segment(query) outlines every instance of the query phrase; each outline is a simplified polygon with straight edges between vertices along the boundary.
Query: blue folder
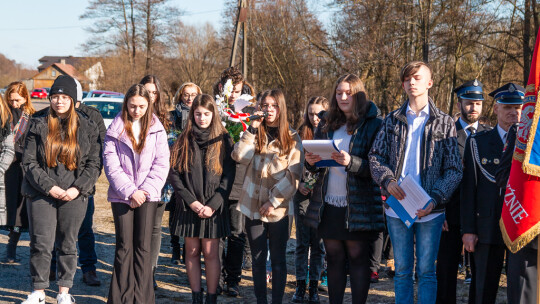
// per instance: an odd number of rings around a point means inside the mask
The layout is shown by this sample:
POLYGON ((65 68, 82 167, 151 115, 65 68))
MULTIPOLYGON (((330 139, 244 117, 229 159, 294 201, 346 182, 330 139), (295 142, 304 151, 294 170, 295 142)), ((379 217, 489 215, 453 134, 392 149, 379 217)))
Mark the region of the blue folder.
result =
MULTIPOLYGON (((386 200, 386 202, 394 211, 408 228, 410 228, 417 219, 417 215, 413 218, 410 216, 401 204, 395 197, 391 196, 386 200)), ((424 209, 434 200, 429 200, 422 209, 424 209)))
MULTIPOLYGON (((322 160, 318 162, 315 163, 315 166, 318 167, 333 167, 342 166, 334 160, 333 159, 330 159, 326 160, 322 160)), ((338 152, 340 151, 337 146, 336 147, 335 141, 332 141, 334 147, 337 153, 338 152)))

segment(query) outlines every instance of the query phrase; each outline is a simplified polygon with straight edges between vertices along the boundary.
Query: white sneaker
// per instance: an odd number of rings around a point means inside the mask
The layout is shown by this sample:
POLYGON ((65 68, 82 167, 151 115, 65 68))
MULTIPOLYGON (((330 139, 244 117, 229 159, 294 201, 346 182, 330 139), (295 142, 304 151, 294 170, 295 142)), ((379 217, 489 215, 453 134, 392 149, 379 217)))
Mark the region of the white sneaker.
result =
POLYGON ((56 300, 57 298, 57 304, 75 304, 75 300, 70 294, 66 293, 61 293, 63 294, 58 294, 56 300))
POLYGON ((29 295, 28 295, 27 299, 23 302, 20 304, 45 304, 45 294, 41 292, 35 291, 34 291, 29 295))

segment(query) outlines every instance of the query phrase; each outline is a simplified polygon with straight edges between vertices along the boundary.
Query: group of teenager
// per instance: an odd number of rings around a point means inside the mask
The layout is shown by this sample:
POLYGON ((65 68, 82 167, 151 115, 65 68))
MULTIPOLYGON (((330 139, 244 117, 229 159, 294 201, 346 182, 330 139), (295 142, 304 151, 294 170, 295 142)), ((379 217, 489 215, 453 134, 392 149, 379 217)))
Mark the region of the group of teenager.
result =
MULTIPOLYGON (((352 303, 366 303, 370 286, 372 246, 386 228, 391 239, 395 264, 395 303, 414 303, 414 276, 418 283, 418 303, 455 303, 457 271, 462 248, 472 253, 472 280, 468 303, 494 303, 505 252, 497 222, 500 215, 512 147, 506 147, 506 159, 502 156, 507 137, 511 140, 512 126, 518 122, 525 89, 510 83, 493 92, 497 125, 494 129, 478 124, 484 98, 481 84, 477 79, 456 88, 461 117, 457 121, 436 107, 428 92, 433 84, 431 66, 417 60, 402 67, 400 79, 407 98, 400 108, 382 118, 379 108, 369 98, 361 78, 351 73, 337 79, 330 100, 318 95, 308 100, 298 132, 290 125, 285 95, 279 88, 256 93, 236 67, 226 69, 215 86, 213 96, 221 94, 229 79, 234 85, 227 101, 234 110, 234 101, 243 93, 255 97, 250 114, 257 115, 235 143, 225 127, 216 101, 193 83, 182 84, 174 98, 174 110, 168 111, 159 80, 150 74, 126 91, 121 111, 106 130, 98 111, 81 103, 82 87, 71 76, 58 76, 50 90, 50 107, 36 113, 23 83, 11 83, 0 105, 0 173, 5 177, 0 185, 0 224, 10 228, 7 258, 13 260, 21 229, 28 226, 30 235, 32 292, 23 304, 45 303, 45 290, 55 279, 59 288, 57 299, 59 304, 76 302, 69 293, 77 267, 77 242, 79 238, 79 258, 85 283, 98 286, 93 235, 84 258, 81 240, 92 225, 95 184, 103 168, 109 183, 107 196, 114 216, 116 247, 107 303, 155 303, 155 273, 161 245, 162 216, 169 209, 174 262, 180 258, 179 238, 184 238, 184 260, 194 303, 203 303, 201 252, 206 279, 206 303, 216 303, 220 291, 238 296, 243 252, 248 242, 252 259, 253 291, 258 304, 267 303, 267 258, 270 262, 272 275, 271 303, 282 303, 287 279, 287 244, 294 218, 296 223, 296 288, 293 303, 319 303, 317 288, 326 258, 329 303, 343 303, 349 276, 352 303), (399 185, 407 175, 417 182, 432 199, 425 208, 417 210, 415 221, 409 228, 383 200, 391 196, 401 201, 407 195, 399 185), (321 156, 303 150, 302 140, 332 139, 338 150, 330 156, 337 166, 320 166, 321 156), (58 265, 51 271, 52 259, 58 265)), ((536 295, 530 255, 505 253, 515 268, 508 270, 508 303, 529 303, 536 295)))

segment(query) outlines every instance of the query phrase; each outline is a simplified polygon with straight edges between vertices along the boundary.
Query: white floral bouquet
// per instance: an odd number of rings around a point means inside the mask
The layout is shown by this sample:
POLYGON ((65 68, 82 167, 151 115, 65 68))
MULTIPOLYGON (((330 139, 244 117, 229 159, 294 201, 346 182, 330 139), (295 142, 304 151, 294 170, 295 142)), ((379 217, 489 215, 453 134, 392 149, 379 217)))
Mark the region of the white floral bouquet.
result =
POLYGON ((246 106, 250 105, 253 98, 251 95, 247 94, 242 95, 234 101, 234 111, 230 106, 229 102, 228 102, 234 88, 234 86, 231 79, 228 79, 223 87, 221 94, 217 95, 215 99, 221 116, 223 124, 233 139, 234 142, 238 141, 242 134, 247 128, 247 124, 244 122, 246 118, 250 116, 250 114, 242 113, 242 111, 246 106))

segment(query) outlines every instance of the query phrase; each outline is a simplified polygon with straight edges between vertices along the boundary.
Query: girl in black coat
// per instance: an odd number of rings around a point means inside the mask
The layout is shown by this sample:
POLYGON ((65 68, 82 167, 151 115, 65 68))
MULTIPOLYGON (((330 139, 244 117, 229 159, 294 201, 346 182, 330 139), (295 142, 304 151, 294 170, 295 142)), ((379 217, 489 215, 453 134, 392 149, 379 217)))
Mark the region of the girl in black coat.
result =
POLYGON ((233 145, 230 137, 221 122, 217 107, 211 96, 207 95, 199 95, 195 99, 191 108, 187 124, 185 129, 172 148, 171 169, 169 180, 175 191, 177 207, 174 234, 185 237, 186 255, 186 266, 189 280, 193 295, 193 303, 202 303, 200 253, 204 254, 208 293, 206 303, 216 303, 217 291, 221 269, 218 256, 220 239, 227 236, 230 232, 227 200, 235 177, 235 163, 231 157, 233 145))
POLYGON ((31 248, 30 267, 34 291, 23 304, 44 303, 44 289, 49 288, 49 276, 51 257, 55 244, 57 253, 59 293, 57 299, 59 304, 75 303, 68 291, 72 287, 77 265, 77 236, 87 209, 87 198, 98 178, 100 167, 98 129, 96 125, 75 111, 75 104, 77 93, 75 80, 69 76, 62 75, 56 79, 51 89, 51 109, 46 116, 32 118, 26 140, 22 164, 25 178, 22 187, 22 193, 26 196, 30 228, 31 248))

